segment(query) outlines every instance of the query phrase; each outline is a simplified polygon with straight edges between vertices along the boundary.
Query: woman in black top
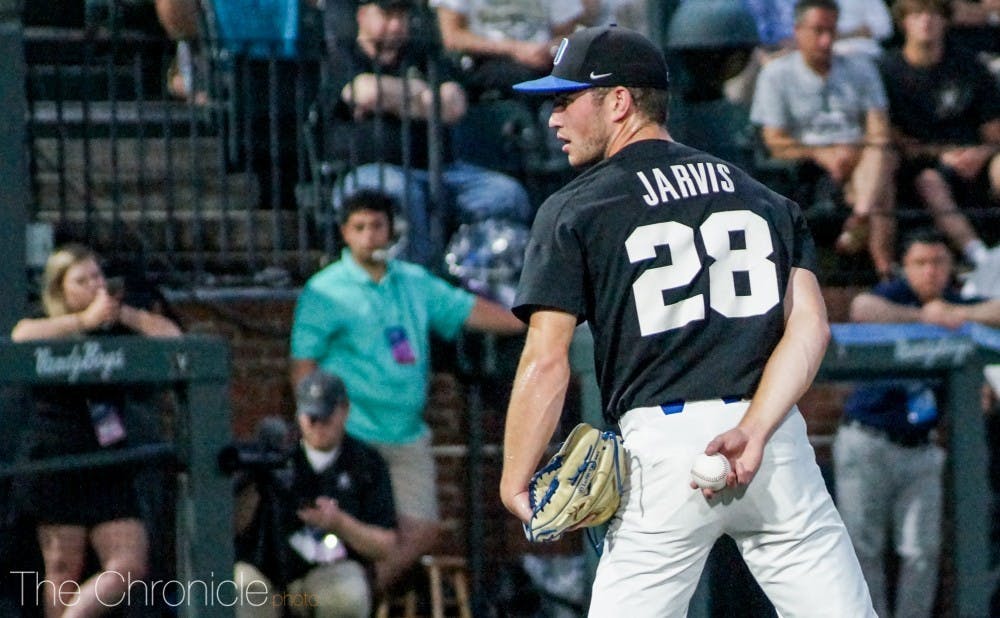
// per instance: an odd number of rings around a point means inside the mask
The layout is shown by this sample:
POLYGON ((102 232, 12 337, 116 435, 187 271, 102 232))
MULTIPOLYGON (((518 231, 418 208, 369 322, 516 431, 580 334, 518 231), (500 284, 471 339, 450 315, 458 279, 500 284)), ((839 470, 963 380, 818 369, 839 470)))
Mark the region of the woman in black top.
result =
MULTIPOLYGON (((123 466, 73 470, 28 478, 23 511, 35 521, 45 567, 44 599, 47 618, 97 614, 109 611, 115 602, 124 598, 128 582, 143 578, 147 570, 148 541, 144 524, 140 521, 131 470, 123 466), (89 541, 101 565, 101 570, 82 583, 89 541)), ((110 293, 96 254, 87 247, 74 244, 57 249, 48 259, 43 277, 42 316, 19 320, 10 334, 14 342, 134 334, 156 337, 180 336, 180 328, 168 318, 123 303, 119 295, 110 293)), ((127 395, 116 385, 91 384, 33 389, 34 412, 31 455, 32 459, 92 452, 123 446, 126 438, 121 416, 127 395)))

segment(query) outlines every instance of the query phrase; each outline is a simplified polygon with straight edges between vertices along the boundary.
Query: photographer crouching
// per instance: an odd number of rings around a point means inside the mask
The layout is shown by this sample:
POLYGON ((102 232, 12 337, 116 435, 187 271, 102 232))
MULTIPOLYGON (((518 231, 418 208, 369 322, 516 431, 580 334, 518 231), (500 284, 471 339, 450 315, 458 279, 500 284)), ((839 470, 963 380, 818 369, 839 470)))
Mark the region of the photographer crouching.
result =
POLYGON ((296 389, 297 423, 302 436, 299 444, 283 457, 248 458, 250 463, 236 464, 247 481, 238 492, 235 582, 242 587, 242 598, 236 606, 236 617, 278 617, 285 613, 319 618, 328 616, 368 618, 373 604, 371 581, 372 562, 385 556, 396 543, 396 518, 387 466, 377 452, 344 434, 344 427, 350 405, 343 381, 318 369, 299 383, 296 389))

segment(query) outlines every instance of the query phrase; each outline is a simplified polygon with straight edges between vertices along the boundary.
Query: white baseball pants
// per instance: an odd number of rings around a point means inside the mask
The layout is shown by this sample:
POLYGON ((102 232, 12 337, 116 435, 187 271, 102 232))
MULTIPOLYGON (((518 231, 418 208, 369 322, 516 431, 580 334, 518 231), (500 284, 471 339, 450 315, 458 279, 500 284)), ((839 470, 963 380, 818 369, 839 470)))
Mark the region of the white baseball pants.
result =
POLYGON ((612 518, 594 583, 589 616, 596 618, 615 616, 662 618, 685 616, 708 555, 716 539, 726 532, 734 539, 749 568, 781 616, 828 616, 832 618, 875 616, 869 593, 845 527, 826 489, 806 434, 805 422, 797 408, 793 408, 768 442, 759 472, 749 486, 740 490, 725 489, 710 502, 689 486, 691 461, 717 435, 739 423, 750 402, 712 400, 686 403, 681 412, 666 415, 660 407, 638 408, 627 412, 620 424, 630 463, 630 473, 619 512, 612 518))

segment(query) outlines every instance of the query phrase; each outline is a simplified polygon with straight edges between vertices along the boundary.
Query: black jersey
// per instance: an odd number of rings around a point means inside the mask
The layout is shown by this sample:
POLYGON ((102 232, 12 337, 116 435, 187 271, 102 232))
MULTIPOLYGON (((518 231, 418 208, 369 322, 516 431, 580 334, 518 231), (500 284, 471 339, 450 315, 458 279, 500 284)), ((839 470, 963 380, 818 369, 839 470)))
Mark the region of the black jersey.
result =
POLYGON ((770 190, 730 163, 675 142, 650 140, 634 143, 586 171, 546 200, 539 210, 531 234, 514 309, 515 314, 526 322, 534 310, 550 308, 569 313, 590 322, 595 341, 595 361, 607 421, 615 422, 631 408, 724 397, 750 397, 756 389, 764 365, 784 331, 784 298, 792 266, 815 270, 815 247, 798 205, 770 190))

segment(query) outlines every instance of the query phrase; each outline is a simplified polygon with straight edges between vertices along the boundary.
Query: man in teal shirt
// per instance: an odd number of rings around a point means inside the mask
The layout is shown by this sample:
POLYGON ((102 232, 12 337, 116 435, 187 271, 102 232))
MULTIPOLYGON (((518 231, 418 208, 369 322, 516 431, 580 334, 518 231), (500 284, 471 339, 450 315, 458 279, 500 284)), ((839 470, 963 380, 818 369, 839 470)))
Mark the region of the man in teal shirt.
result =
POLYGON ((378 588, 383 591, 424 554, 433 548, 440 529, 430 431, 423 418, 430 372, 430 333, 452 340, 462 328, 510 334, 523 332, 525 326, 502 306, 455 287, 417 265, 385 258, 392 228, 394 203, 388 195, 373 191, 361 191, 344 202, 340 230, 346 246, 339 260, 310 277, 296 304, 291 336, 291 378, 294 385, 318 366, 343 378, 352 402, 346 429, 348 434, 377 448, 389 465, 399 522, 399 547, 376 566, 378 588))

